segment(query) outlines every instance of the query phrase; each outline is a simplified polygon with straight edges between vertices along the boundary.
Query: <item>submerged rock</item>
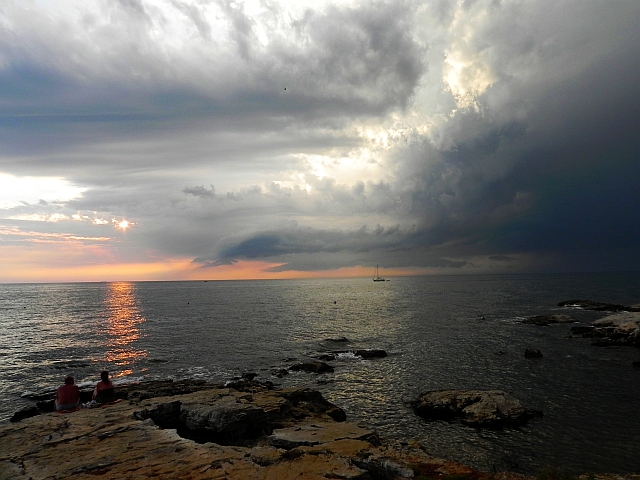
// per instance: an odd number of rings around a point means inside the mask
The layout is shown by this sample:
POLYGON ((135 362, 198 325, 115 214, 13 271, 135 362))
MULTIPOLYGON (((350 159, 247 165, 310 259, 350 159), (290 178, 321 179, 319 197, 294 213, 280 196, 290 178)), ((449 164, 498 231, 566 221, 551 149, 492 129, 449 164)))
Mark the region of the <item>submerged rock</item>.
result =
POLYGON ((524 357, 529 359, 534 358, 542 358, 543 354, 537 349, 526 349, 524 353, 524 357))
POLYGON ((379 358, 383 358, 387 357, 387 353, 385 350, 377 349, 361 349, 355 351, 355 355, 362 357, 364 359, 379 358))
POLYGON ((579 335, 586 336, 593 333, 595 327, 591 325, 577 325, 579 326, 575 326, 571 327, 571 332, 574 334, 579 335))
POLYGON ((457 420, 468 426, 483 428, 502 428, 506 426, 516 427, 524 424, 532 417, 541 415, 541 412, 530 410, 524 407, 519 400, 507 393, 497 390, 487 391, 465 390, 439 390, 422 393, 413 404, 414 411, 420 416, 428 420, 444 420, 448 421, 457 420))
POLYGON ((320 374, 326 373, 330 373, 334 372, 334 368, 324 362, 317 360, 309 360, 289 367, 289 370, 296 371, 303 371, 320 374))
POLYGON ((341 354, 351 354, 360 357, 364 359, 379 358, 383 358, 387 357, 387 351, 380 349, 359 349, 355 350, 345 350, 333 351, 329 353, 320 354, 319 359, 334 360, 341 354))

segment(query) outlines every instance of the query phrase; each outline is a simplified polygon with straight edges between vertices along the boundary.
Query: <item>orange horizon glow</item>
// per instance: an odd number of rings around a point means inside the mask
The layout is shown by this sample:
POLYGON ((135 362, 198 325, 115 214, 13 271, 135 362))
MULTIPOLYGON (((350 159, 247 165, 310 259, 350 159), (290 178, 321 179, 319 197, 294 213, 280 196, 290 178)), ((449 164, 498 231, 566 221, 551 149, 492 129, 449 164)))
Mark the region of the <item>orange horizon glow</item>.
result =
MULTIPOLYGON (((205 267, 195 263, 191 259, 181 258, 154 262, 126 263, 114 263, 87 265, 43 265, 39 267, 33 264, 27 266, 23 263, 12 266, 8 263, 6 271, 0 272, 0 283, 38 283, 148 281, 231 280, 265 280, 337 278, 367 278, 373 276, 374 267, 347 267, 334 270, 273 272, 268 270, 284 265, 280 263, 240 260, 228 265, 205 267)), ((381 269, 381 274, 386 277, 411 276, 437 273, 428 269, 409 268, 397 269, 381 269)))

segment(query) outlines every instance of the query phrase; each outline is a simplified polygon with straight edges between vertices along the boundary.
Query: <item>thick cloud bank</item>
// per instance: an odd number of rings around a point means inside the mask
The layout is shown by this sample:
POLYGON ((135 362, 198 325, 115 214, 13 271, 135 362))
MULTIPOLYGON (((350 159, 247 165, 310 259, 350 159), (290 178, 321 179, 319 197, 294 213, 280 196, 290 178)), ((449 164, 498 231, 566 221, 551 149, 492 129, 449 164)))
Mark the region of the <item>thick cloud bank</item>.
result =
POLYGON ((464 0, 414 1, 317 2, 162 0, 10 1, 0 4, 0 183, 0 256, 20 258, 26 269, 42 248, 58 249, 60 264, 169 262, 182 257, 207 270, 249 261, 266 263, 270 272, 331 270, 380 263, 397 270, 450 273, 640 269, 640 187, 640 88, 640 30, 636 27, 640 6, 637 1, 464 0))

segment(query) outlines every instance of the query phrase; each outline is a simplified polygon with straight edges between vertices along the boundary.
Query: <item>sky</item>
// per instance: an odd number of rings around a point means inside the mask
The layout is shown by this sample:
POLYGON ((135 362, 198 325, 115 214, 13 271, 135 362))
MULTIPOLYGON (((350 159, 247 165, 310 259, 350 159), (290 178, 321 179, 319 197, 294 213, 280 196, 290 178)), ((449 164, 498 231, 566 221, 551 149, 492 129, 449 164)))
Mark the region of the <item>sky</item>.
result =
POLYGON ((1 0, 0 5, 0 282, 227 279, 371 276, 379 263, 382 275, 464 274, 640 270, 640 3, 636 0, 439 0, 424 1, 132 0, 1 0))

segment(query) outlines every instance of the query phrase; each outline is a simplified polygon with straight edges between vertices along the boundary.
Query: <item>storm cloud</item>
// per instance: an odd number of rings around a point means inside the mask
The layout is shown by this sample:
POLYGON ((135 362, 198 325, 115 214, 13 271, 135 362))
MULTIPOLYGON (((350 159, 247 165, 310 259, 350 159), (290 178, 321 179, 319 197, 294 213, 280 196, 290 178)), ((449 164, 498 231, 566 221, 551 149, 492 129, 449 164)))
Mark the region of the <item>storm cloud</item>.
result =
POLYGON ((46 237, 48 248, 62 248, 72 240, 78 248, 100 250, 102 262, 139 262, 184 259, 201 271, 261 261, 265 272, 314 272, 376 265, 409 273, 462 273, 639 269, 640 219, 640 140, 637 133, 640 122, 640 34, 635 24, 640 12, 638 2, 515 0, 284 3, 276 1, 116 0, 45 2, 2 2, 0 10, 0 179, 26 186, 0 198, 0 250, 28 256, 46 237), (48 179, 57 191, 34 188, 36 179, 48 179), (114 228, 125 218, 132 224, 124 236, 114 228))

